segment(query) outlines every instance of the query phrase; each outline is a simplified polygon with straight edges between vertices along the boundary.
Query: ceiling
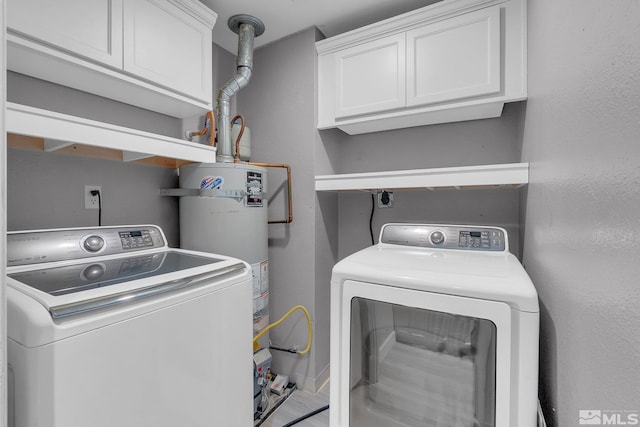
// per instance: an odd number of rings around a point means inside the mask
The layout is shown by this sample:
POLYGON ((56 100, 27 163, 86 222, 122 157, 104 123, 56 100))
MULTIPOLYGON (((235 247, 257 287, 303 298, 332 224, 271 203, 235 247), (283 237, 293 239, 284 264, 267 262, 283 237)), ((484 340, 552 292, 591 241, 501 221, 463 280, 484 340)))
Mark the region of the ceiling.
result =
POLYGON ((237 48, 237 35, 228 28, 227 22, 230 17, 237 14, 249 14, 258 18, 265 24, 265 32, 254 40, 254 47, 259 47, 313 26, 317 27, 327 38, 372 23, 404 13, 434 3, 440 0, 199 0, 219 15, 213 31, 213 42, 235 55, 237 48))

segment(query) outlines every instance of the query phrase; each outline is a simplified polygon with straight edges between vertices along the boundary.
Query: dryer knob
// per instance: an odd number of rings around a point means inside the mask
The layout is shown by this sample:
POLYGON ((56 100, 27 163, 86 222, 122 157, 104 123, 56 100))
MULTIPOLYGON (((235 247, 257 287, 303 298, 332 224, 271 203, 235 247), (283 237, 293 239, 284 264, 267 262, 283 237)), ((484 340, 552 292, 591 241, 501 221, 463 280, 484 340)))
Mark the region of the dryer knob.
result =
POLYGON ((439 231, 433 231, 435 232, 431 233, 430 238, 431 242, 435 245, 439 245, 443 243, 445 239, 445 237, 443 233, 439 231))
POLYGON ((102 237, 93 235, 94 236, 89 236, 84 242, 84 247, 87 251, 92 252, 97 252, 103 248, 104 244, 105 243, 103 238, 102 237))

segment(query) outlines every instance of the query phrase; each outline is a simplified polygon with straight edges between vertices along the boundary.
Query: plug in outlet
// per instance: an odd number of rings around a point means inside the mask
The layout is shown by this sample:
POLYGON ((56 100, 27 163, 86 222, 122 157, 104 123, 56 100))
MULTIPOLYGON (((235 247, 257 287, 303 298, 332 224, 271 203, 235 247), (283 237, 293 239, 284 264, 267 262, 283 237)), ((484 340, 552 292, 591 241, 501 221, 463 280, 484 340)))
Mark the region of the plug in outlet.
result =
POLYGON ((377 204, 378 208, 392 208, 394 204, 394 200, 393 193, 392 191, 382 190, 384 191, 378 191, 377 194, 377 204))
POLYGON ((90 193, 94 190, 100 191, 100 197, 102 197, 102 193, 101 186, 91 185, 84 185, 84 199, 85 209, 99 209, 100 202, 98 195, 93 195, 90 193))

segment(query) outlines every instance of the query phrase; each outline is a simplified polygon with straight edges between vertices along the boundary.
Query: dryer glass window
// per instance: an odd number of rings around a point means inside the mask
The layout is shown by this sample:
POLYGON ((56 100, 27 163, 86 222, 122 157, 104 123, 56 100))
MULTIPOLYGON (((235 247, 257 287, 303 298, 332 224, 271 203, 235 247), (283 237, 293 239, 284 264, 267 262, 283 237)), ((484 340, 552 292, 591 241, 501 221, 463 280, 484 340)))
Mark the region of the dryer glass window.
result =
POLYGON ((350 387, 350 427, 495 427, 496 343, 496 325, 489 320, 410 307, 355 297, 351 302, 350 387))

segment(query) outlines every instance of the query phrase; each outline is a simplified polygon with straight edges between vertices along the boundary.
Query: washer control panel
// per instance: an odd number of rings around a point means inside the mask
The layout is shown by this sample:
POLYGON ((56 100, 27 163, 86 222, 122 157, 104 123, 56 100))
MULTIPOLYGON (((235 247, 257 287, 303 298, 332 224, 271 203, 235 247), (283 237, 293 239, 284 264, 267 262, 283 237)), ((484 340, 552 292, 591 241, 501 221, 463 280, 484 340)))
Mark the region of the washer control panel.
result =
POLYGON ((8 257, 7 266, 12 266, 78 259, 96 256, 120 254, 147 249, 167 247, 167 243, 163 233, 159 227, 151 225, 61 229, 13 232, 7 233, 7 253, 8 257))
POLYGON ((156 243, 153 238, 153 234, 150 230, 146 229, 141 229, 139 230, 133 230, 123 231, 119 232, 122 248, 124 250, 131 250, 147 248, 154 248, 156 243))
POLYGON ((427 224, 391 224, 383 225, 380 236, 380 243, 399 244, 397 245, 424 247, 443 249, 450 249, 484 251, 508 251, 507 233, 503 228, 487 226, 470 226, 427 224))

